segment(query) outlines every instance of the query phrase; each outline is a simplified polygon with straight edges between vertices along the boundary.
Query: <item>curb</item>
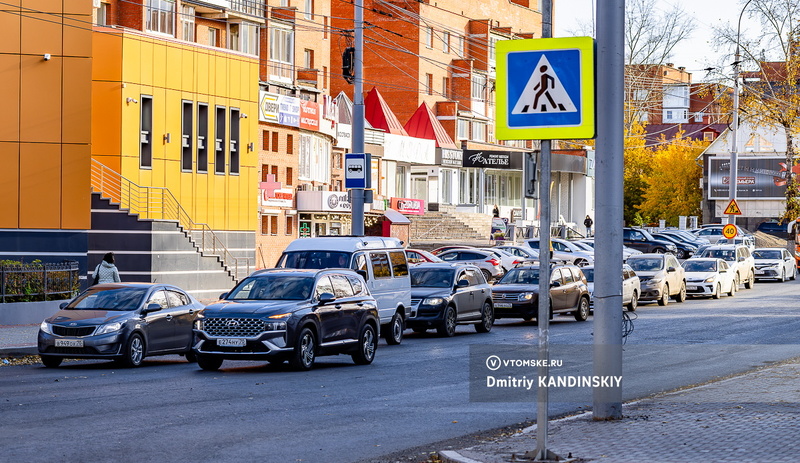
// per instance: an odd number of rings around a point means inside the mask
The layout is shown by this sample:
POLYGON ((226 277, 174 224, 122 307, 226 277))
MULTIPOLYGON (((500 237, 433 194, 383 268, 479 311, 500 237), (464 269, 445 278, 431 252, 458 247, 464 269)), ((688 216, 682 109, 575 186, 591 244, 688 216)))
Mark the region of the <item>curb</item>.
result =
POLYGON ((38 350, 37 346, 20 346, 18 347, 6 347, 0 348, 0 358, 18 358, 27 356, 38 355, 38 350))
POLYGON ((444 463, 483 463, 481 461, 466 457, 462 455, 455 451, 448 450, 438 452, 439 459, 444 463))

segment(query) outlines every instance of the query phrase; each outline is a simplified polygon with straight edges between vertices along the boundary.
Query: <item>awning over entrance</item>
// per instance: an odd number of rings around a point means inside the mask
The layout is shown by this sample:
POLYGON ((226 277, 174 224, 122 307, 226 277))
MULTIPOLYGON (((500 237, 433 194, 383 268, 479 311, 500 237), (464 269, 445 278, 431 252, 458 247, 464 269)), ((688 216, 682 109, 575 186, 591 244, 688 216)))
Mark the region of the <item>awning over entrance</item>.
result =
POLYGON ((460 148, 455 144, 427 104, 423 102, 405 125, 404 127, 408 134, 413 137, 429 139, 436 141, 436 147, 456 150, 460 148))
POLYGON ((365 117, 374 128, 382 129, 392 134, 408 136, 408 134, 381 95, 377 88, 373 87, 365 99, 365 117))

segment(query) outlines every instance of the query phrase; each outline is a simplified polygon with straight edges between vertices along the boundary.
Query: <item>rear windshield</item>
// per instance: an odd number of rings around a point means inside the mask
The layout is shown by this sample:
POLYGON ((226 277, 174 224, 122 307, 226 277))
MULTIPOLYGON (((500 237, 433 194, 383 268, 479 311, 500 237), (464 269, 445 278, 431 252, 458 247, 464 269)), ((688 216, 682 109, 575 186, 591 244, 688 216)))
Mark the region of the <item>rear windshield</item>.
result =
POLYGON ((588 283, 589 282, 593 282, 594 273, 594 269, 591 269, 583 268, 581 269, 588 283))
POLYGON ((338 268, 349 268, 352 253, 339 251, 294 251, 290 252, 285 252, 280 259, 276 266, 280 268, 315 269, 338 268))

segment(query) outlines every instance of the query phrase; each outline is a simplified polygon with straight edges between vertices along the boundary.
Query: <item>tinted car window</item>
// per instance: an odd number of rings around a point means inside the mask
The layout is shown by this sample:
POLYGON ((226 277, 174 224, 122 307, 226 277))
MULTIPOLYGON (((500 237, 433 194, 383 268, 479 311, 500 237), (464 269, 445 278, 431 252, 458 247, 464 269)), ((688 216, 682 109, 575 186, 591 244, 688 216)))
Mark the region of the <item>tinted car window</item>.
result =
POLYGON ((178 307, 190 304, 188 296, 180 292, 172 290, 168 290, 167 293, 168 299, 171 307, 178 307))
POLYGON ((484 259, 487 257, 485 256, 477 253, 471 252, 460 252, 459 254, 458 260, 479 260, 484 259))
POLYGON ((716 261, 696 261, 691 259, 684 262, 683 266, 686 272, 712 272, 716 271, 716 261))
POLYGON ((348 275, 347 277, 350 282, 351 285, 355 295, 362 295, 364 291, 364 286, 360 279, 355 277, 356 276, 350 276, 348 275))
POLYGON ((571 283, 575 281, 575 279, 570 269, 566 268, 564 268, 562 272, 562 277, 564 281, 564 283, 571 283))
POLYGON ((293 275, 268 275, 259 275, 245 279, 242 283, 233 289, 226 299, 233 300, 304 300, 309 298, 313 284, 313 278, 293 275))
POLYGON ((392 272, 395 277, 408 275, 408 268, 406 259, 404 251, 390 251, 389 255, 392 267, 392 272))
POLYGON ((160 290, 152 294, 146 304, 159 304, 163 308, 169 308, 166 291, 160 290))
POLYGON ((338 251, 295 251, 285 253, 279 262, 277 266, 283 268, 319 269, 332 268, 347 268, 350 261, 351 253, 338 251))
POLYGON ((585 277, 588 282, 593 282, 594 280, 594 269, 583 269, 583 273, 585 277))
POLYGON ((479 278, 476 274, 477 273, 481 273, 470 269, 465 272, 466 274, 467 279, 469 282, 471 286, 481 284, 481 280, 479 278))
POLYGON ((458 257, 458 253, 454 252, 450 253, 444 253, 439 255, 440 258, 445 261, 453 261, 457 260, 458 257))
POLYGON ((389 266, 389 260, 387 254, 384 252, 370 252, 370 259, 372 264, 373 274, 376 278, 387 278, 391 277, 391 272, 389 266))
POLYGON ((323 276, 318 280, 317 285, 315 291, 315 298, 319 299, 320 295, 324 293, 336 294, 334 292, 333 286, 328 276, 323 276))
POLYGON ((410 273, 412 287, 429 287, 446 288, 451 287, 453 283, 454 271, 449 269, 411 268, 410 273))
POLYGON ((353 289, 348 280, 345 276, 341 275, 331 275, 330 277, 334 291, 334 295, 338 298, 349 297, 353 297, 353 289))

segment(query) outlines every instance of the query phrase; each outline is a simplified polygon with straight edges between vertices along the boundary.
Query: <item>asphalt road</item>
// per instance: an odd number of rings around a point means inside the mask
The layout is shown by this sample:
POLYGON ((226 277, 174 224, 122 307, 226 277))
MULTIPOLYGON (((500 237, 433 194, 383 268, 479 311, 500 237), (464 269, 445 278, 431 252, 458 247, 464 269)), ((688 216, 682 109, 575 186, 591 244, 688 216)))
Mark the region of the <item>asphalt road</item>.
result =
MULTIPOLYGON (((226 361, 220 372, 205 372, 177 357, 147 359, 140 369, 119 369, 105 361, 68 361, 56 370, 36 365, 0 368, 0 460, 12 462, 65 461, 197 462, 201 461, 326 462, 382 461, 383 455, 535 419, 536 403, 489 403, 469 401, 469 345, 474 344, 536 345, 537 326, 502 319, 489 334, 477 334, 471 326, 460 326, 456 337, 448 339, 410 333, 400 347, 381 344, 373 366, 355 366, 347 356, 320 358, 315 370, 303 373, 255 362, 226 361)), ((758 283, 753 290, 740 289, 735 297, 718 300, 691 300, 662 307, 652 304, 640 305, 634 331, 625 345, 623 392, 626 400, 738 373, 767 363, 800 355, 800 309, 796 302, 800 281, 781 283, 758 283)), ((552 359, 570 350, 559 350, 562 345, 586 345, 570 348, 580 353, 564 363, 571 374, 591 374, 592 318, 582 324, 566 316, 558 316, 551 324, 552 359)), ((591 389, 575 389, 553 399, 550 415, 564 414, 591 405, 591 389)))

